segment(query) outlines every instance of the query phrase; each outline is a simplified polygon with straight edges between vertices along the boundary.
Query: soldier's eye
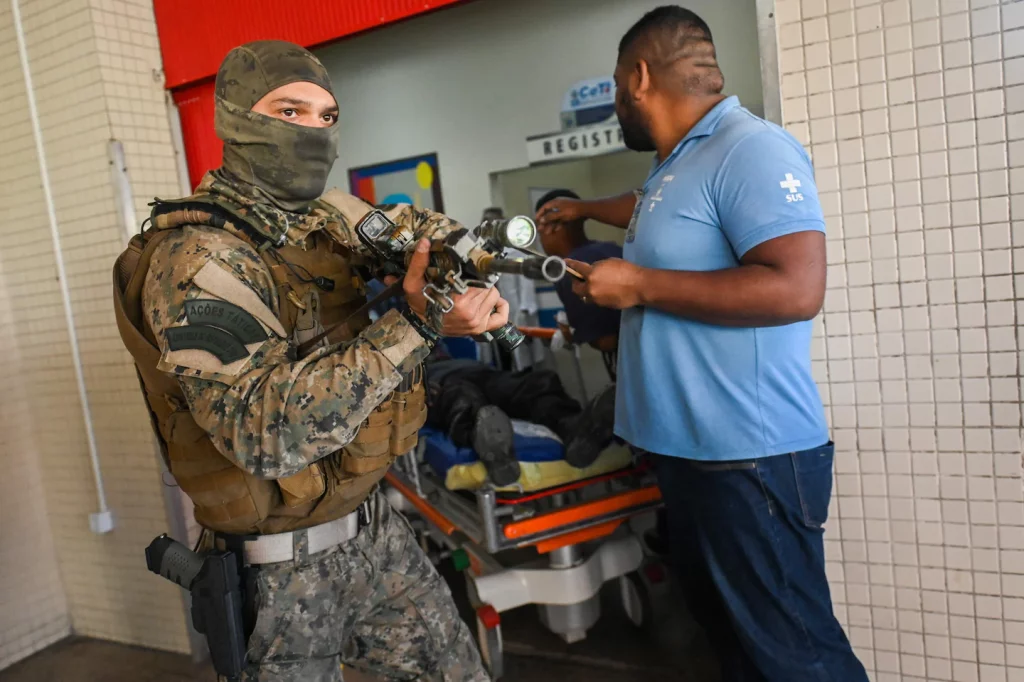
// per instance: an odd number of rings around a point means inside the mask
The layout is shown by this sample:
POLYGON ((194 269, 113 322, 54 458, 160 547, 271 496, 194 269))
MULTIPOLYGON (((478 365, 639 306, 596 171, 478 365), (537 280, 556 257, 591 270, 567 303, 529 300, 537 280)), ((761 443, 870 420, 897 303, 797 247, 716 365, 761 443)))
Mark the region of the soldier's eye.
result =
POLYGON ((337 121, 337 114, 323 114, 323 120, 331 124, 337 121))
POLYGON ((281 114, 286 117, 290 118, 298 115, 297 114, 296 110, 289 108, 290 109, 285 109, 281 110, 281 114))

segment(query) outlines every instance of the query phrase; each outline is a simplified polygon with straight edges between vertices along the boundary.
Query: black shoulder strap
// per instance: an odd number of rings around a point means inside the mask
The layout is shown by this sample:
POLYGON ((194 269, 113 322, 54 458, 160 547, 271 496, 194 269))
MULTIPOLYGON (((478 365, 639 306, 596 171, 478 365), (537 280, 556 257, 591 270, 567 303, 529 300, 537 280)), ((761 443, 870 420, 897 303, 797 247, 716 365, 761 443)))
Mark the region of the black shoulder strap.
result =
POLYGON ((203 224, 222 229, 230 225, 246 236, 247 240, 261 253, 274 245, 271 241, 248 222, 216 201, 207 199, 202 195, 196 195, 184 199, 169 201, 156 199, 150 204, 152 208, 150 218, 156 229, 166 229, 187 224, 203 224))

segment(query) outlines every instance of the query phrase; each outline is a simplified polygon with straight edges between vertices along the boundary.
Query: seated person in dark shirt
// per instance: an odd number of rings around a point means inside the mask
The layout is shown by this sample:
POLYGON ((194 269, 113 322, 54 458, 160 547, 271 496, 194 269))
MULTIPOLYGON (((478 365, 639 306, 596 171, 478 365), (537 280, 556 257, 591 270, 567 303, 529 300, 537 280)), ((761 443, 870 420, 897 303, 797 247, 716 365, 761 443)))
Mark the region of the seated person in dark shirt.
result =
MULTIPOLYGON (((554 285, 564 310, 569 329, 561 326, 560 330, 566 341, 578 344, 588 344, 601 352, 610 376, 614 382, 620 317, 620 311, 584 302, 572 291, 572 277, 565 277, 554 285)), ((593 264, 606 258, 622 258, 622 247, 612 242, 590 240, 585 233, 585 219, 576 221, 540 223, 539 238, 546 254, 593 264)), ((599 425, 579 447, 566 452, 566 460, 575 466, 583 467, 591 463, 613 437, 615 388, 613 384, 607 387, 592 400, 584 412, 589 412, 587 423, 599 425)), ((576 193, 568 189, 554 189, 540 198, 535 207, 538 215, 542 214, 547 204, 558 198, 580 199, 576 193)))
MULTIPOLYGON (((588 344, 602 352, 616 351, 621 311, 602 307, 592 303, 584 303, 572 290, 572 277, 566 277, 555 284, 556 291, 568 318, 569 326, 573 329, 571 342, 582 344, 588 344)), ((546 254, 591 264, 609 258, 622 258, 623 248, 614 242, 593 241, 588 238, 585 231, 585 220, 581 219, 576 221, 543 223, 539 225, 540 242, 546 254)), ((535 206, 539 215, 547 204, 558 198, 580 199, 576 193, 567 189, 555 189, 542 196, 535 206)))

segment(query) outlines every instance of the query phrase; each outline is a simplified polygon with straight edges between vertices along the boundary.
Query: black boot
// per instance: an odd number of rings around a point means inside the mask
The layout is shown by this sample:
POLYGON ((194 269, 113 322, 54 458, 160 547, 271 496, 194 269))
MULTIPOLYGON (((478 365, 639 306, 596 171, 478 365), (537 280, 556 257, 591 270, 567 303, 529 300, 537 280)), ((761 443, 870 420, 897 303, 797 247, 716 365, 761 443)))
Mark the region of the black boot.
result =
POLYGON ((479 408, 476 415, 472 438, 473 448, 487 470, 489 478, 494 485, 500 487, 511 485, 518 481, 520 474, 520 467, 514 452, 513 431, 511 421, 503 411, 494 405, 487 405, 479 408))
POLYGON ((571 438, 565 442, 565 460, 571 465, 577 468, 584 468, 594 463, 603 450, 611 443, 614 435, 615 385, 611 384, 589 402, 582 414, 576 420, 571 438))

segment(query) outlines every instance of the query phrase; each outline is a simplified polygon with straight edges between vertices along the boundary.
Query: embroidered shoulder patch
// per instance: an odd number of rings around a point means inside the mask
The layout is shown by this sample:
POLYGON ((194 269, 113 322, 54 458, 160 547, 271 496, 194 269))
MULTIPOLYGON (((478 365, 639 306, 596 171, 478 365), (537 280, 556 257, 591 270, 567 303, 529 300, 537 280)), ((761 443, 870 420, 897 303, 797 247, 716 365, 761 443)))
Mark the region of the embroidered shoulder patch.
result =
POLYGON ((244 345, 265 341, 268 337, 267 333, 253 315, 240 307, 226 301, 207 299, 192 299, 185 302, 185 312, 190 326, 206 326, 213 327, 228 333, 244 345))
POLYGON ((196 349, 206 351, 217 357, 220 362, 226 365, 249 356, 249 351, 241 341, 231 334, 215 327, 204 325, 190 325, 167 328, 164 333, 171 351, 190 350, 196 349))

